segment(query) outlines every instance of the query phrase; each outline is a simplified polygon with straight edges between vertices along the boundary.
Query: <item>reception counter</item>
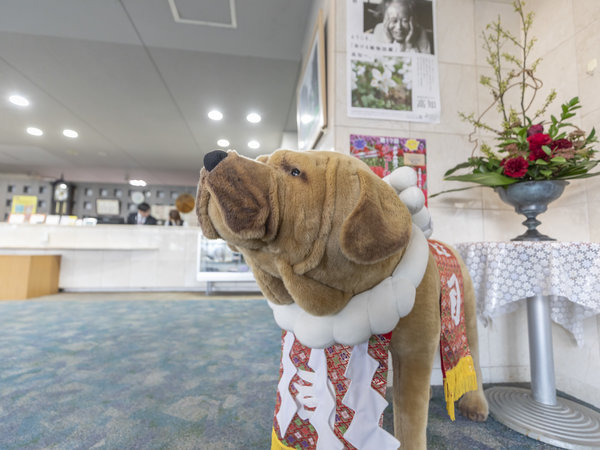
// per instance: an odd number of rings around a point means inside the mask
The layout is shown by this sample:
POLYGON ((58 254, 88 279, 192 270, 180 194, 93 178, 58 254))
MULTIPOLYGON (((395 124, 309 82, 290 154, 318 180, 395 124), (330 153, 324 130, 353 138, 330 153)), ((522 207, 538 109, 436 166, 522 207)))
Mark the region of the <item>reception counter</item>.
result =
MULTIPOLYGON (((39 225, 17 225, 0 223, 0 255, 61 255, 61 261, 58 288, 67 291, 103 291, 148 290, 203 291, 212 286, 210 274, 199 277, 200 263, 200 242, 203 238, 199 228, 191 227, 138 226, 126 225, 67 226, 39 225)), ((230 277, 215 274, 221 290, 256 290, 255 282, 237 282, 235 275, 230 277)))

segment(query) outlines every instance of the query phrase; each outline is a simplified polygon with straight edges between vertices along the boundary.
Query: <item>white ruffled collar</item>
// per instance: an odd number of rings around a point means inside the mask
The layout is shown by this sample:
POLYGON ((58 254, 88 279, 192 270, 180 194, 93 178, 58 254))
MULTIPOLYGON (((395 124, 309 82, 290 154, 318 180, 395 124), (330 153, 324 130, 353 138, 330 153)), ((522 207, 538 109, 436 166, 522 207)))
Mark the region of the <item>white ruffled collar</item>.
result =
POLYGON ((381 281, 378 285, 351 298, 345 308, 336 314, 325 316, 314 316, 303 310, 295 303, 288 305, 278 305, 268 302, 273 311, 275 321, 282 329, 292 332, 303 345, 312 348, 326 348, 336 343, 351 346, 367 341, 374 334, 384 334, 393 330, 400 319, 411 311, 415 300, 416 288, 421 282, 426 270, 429 254, 427 241, 421 229, 413 224, 411 238, 402 259, 398 264, 391 276, 381 281))

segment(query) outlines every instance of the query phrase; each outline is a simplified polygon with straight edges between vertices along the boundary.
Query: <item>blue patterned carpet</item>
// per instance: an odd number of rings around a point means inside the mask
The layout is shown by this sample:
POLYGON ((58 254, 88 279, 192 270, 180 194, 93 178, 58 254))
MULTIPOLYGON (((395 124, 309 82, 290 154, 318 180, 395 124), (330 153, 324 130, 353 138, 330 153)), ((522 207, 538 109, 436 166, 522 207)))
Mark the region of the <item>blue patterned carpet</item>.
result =
MULTIPOLYGON (((131 449, 136 448, 171 449, 268 449, 279 366, 280 333, 264 300, 221 300, 31 301, 0 302, 0 449, 82 449, 92 448, 131 449)), ((485 424, 475 424, 459 416, 454 424, 446 416, 441 389, 436 388, 431 402, 428 434, 429 448, 479 449, 494 448, 554 448, 517 434, 490 418, 485 424)), ((391 405, 385 413, 384 428, 392 430, 391 405)))

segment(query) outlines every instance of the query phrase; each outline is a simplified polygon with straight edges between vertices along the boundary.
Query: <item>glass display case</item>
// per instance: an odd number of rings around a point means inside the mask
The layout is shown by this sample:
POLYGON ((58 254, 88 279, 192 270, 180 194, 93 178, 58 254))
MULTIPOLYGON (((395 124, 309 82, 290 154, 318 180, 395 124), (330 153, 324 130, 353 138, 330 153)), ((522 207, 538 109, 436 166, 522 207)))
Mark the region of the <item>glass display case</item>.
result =
POLYGON ((198 261, 197 280, 207 282, 207 293, 212 292, 215 282, 241 282, 238 286, 240 290, 259 290, 251 271, 244 259, 242 254, 231 250, 225 241, 218 239, 215 240, 206 238, 199 232, 198 243, 198 261))

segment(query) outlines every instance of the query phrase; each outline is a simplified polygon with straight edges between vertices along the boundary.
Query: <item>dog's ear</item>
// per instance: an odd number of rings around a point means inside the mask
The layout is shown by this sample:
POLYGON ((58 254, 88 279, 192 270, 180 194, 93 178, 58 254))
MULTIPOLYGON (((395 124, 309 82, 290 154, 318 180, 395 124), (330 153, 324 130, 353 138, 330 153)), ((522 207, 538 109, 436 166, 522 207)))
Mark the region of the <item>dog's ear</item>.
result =
POLYGON ((360 192, 358 201, 353 210, 342 225, 340 242, 342 252, 349 260, 361 264, 372 264, 383 260, 406 247, 410 237, 412 220, 409 211, 400 200, 394 190, 384 182, 377 179, 375 175, 359 169, 358 176, 360 184, 360 192))
POLYGON ((198 184, 196 199, 196 212, 203 235, 209 239, 216 239, 220 237, 207 214, 209 196, 203 185, 204 179, 206 175, 206 169, 202 168, 200 174, 200 180, 198 184))
POLYGON ((270 155, 258 155, 260 156, 256 157, 256 161, 264 163, 267 163, 268 160, 270 155))

